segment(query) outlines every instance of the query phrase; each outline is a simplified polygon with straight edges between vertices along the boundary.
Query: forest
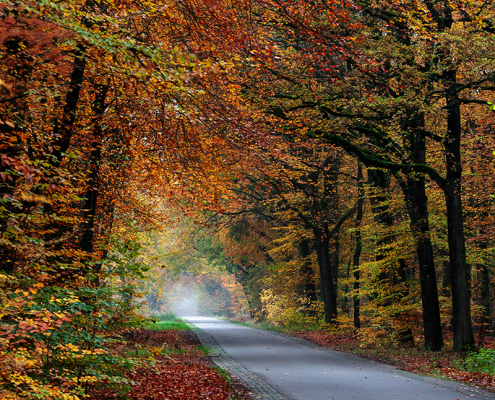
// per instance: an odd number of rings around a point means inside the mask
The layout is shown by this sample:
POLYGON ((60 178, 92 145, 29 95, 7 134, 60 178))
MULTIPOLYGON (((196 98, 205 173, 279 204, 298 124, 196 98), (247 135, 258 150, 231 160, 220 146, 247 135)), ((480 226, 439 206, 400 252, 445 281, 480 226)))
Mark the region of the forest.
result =
POLYGON ((182 291, 195 287, 200 312, 232 318, 245 317, 275 325, 349 333, 372 343, 422 347, 429 351, 478 349, 494 329, 495 173, 495 4, 487 0, 142 0, 0 1, 0 393, 3 398, 80 399, 95 385, 124 383, 122 372, 140 364, 110 351, 115 335, 144 327, 155 314, 172 311, 182 291))

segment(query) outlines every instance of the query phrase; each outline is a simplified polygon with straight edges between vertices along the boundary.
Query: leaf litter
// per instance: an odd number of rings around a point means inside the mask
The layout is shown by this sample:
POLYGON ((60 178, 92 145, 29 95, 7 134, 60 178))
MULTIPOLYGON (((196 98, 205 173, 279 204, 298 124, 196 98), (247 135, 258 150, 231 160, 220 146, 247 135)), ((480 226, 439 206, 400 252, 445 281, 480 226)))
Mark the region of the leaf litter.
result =
MULTIPOLYGON (((132 400, 182 400, 205 399, 210 400, 251 399, 249 392, 237 381, 226 380, 210 359, 197 347, 200 343, 195 334, 191 331, 166 330, 162 331, 142 330, 125 334, 127 340, 116 344, 114 350, 123 353, 127 352, 131 355, 135 356, 141 352, 146 352, 153 355, 154 365, 139 366, 123 374, 130 382, 130 390, 125 394, 125 398, 132 400)), ((111 400, 121 398, 116 390, 104 388, 90 391, 90 400, 111 400)))

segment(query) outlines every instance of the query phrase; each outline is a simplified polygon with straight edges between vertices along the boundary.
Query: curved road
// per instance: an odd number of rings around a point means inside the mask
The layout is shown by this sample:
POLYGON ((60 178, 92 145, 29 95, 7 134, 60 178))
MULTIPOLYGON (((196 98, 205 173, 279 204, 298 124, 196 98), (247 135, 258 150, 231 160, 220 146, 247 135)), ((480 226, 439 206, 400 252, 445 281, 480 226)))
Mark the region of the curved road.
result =
POLYGON ((195 317, 183 317, 200 329, 198 336, 204 345, 211 347, 215 353, 212 358, 220 367, 237 376, 252 390, 254 398, 299 400, 337 399, 342 400, 419 400, 495 399, 495 395, 458 383, 413 375, 377 362, 355 356, 316 347, 302 340, 266 331, 249 328, 213 318, 193 316, 195 317))

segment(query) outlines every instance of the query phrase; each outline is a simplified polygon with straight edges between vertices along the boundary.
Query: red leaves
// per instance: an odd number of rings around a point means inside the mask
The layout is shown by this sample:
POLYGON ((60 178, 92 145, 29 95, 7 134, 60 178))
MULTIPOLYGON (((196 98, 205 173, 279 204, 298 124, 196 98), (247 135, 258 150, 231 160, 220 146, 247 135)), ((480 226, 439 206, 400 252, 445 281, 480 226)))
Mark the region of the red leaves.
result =
POLYGON ((204 365, 197 363, 184 364, 176 362, 158 366, 154 370, 139 369, 127 375, 130 380, 137 383, 127 395, 129 399, 165 399, 172 400, 195 399, 228 399, 230 394, 226 384, 217 372, 204 365))
MULTIPOLYGON (((195 347, 199 342, 194 334, 190 332, 180 332, 176 330, 153 331, 144 330, 132 332, 126 335, 127 339, 141 345, 143 349, 149 347, 153 348, 164 347, 177 350, 185 350, 183 355, 172 352, 168 355, 162 356, 156 355, 156 365, 145 368, 137 368, 124 375, 131 383, 131 390, 126 394, 126 398, 133 400, 188 400, 199 399, 218 400, 229 399, 232 391, 218 372, 210 367, 211 361, 203 356, 202 352, 198 351, 195 347)), ((117 394, 109 390, 102 390, 91 393, 91 400, 108 400, 117 398, 117 394)))
POLYGON ((328 332, 322 331, 314 331, 310 332, 301 332, 296 334, 313 343, 315 343, 323 347, 338 347, 348 345, 358 345, 358 339, 355 337, 350 335, 336 334, 332 334, 328 332))
POLYGON ((469 372, 458 370, 449 366, 448 368, 442 368, 441 370, 443 374, 449 378, 457 381, 464 382, 468 384, 480 387, 495 389, 495 376, 485 373, 469 372))

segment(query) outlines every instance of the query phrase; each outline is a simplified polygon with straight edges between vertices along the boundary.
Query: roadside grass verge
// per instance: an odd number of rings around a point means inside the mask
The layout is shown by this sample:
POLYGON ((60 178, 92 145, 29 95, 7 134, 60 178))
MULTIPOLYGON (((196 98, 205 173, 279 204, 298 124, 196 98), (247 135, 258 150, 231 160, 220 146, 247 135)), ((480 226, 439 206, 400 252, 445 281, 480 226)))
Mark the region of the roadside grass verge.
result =
POLYGON ((158 321, 155 323, 149 326, 149 329, 154 330, 172 330, 174 329, 184 331, 189 330, 191 329, 189 325, 188 325, 184 322, 182 320, 178 319, 179 320, 165 321, 158 321))
POLYGON ((148 329, 155 330, 170 330, 175 329, 183 331, 189 330, 192 328, 188 324, 184 322, 181 318, 170 312, 169 313, 157 315, 152 318, 153 323, 149 325, 148 329))

